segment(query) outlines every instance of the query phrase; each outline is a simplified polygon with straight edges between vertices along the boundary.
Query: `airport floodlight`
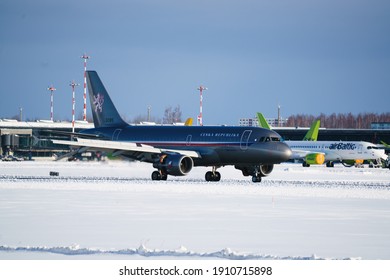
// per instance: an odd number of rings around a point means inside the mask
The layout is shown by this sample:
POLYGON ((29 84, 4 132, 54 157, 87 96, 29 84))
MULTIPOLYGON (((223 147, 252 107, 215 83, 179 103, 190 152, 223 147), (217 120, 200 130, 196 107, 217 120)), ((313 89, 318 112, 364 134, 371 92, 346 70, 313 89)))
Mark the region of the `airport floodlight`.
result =
POLYGON ((201 91, 200 92, 200 112, 198 118, 198 125, 203 126, 203 117, 202 113, 203 109, 202 110, 203 104, 203 90, 207 90, 207 88, 201 85, 197 90, 201 91))
POLYGON ((81 85, 79 84, 78 84, 73 81, 69 84, 72 88, 72 133, 74 133, 75 119, 75 87, 81 85))
POLYGON ((53 122, 54 105, 54 103, 53 92, 57 90, 56 89, 54 86, 48 86, 47 90, 51 92, 50 99, 50 105, 51 103, 50 108, 51 108, 50 111, 50 120, 53 122))
POLYGON ((86 109, 87 105, 86 88, 86 76, 87 64, 87 60, 91 57, 84 53, 82 57, 81 55, 81 58, 84 59, 84 93, 83 97, 84 101, 83 116, 83 121, 87 121, 87 119, 86 114, 87 116, 86 109))

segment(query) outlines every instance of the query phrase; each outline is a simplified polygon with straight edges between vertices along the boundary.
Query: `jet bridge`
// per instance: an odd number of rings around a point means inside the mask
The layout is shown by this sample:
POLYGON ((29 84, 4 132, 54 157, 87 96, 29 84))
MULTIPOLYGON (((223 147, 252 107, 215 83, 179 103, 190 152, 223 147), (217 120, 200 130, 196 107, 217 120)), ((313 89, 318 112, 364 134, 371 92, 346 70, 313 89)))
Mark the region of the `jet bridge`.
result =
POLYGON ((20 140, 24 138, 30 139, 32 135, 32 129, 17 129, 3 128, 1 129, 0 130, 0 154, 3 155, 3 154, 7 155, 19 146, 20 140))

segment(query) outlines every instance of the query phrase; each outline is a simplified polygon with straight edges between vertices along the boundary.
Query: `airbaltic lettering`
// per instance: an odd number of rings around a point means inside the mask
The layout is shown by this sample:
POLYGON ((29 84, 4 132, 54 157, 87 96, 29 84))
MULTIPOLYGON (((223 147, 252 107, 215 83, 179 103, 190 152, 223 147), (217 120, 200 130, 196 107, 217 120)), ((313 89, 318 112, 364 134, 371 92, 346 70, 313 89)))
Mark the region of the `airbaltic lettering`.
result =
POLYGON ((239 137, 239 133, 201 133, 200 136, 203 137, 239 137))
POLYGON ((356 148, 356 144, 352 143, 335 143, 330 145, 329 149, 338 150, 355 150, 356 148))

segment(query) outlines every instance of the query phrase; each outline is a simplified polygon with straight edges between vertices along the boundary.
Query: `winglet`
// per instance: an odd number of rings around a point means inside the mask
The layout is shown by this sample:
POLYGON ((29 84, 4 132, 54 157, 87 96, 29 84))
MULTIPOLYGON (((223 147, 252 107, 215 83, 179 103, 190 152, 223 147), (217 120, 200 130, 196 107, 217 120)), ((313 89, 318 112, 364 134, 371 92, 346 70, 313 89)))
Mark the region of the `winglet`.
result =
POLYGON ((306 134, 303 139, 305 141, 317 141, 318 137, 318 133, 320 125, 320 120, 317 120, 313 122, 309 130, 306 134))
POLYGON ((265 118, 262 113, 258 112, 257 115, 258 120, 259 124, 260 127, 265 128, 271 130, 271 128, 265 118))

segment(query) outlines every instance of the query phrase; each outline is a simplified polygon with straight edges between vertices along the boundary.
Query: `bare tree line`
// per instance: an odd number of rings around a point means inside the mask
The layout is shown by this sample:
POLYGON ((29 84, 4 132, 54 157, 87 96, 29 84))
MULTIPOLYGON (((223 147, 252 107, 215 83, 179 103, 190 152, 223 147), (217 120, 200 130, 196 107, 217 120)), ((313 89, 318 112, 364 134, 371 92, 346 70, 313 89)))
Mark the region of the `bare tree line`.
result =
POLYGON ((290 116, 288 119, 286 126, 297 127, 309 127, 314 120, 320 119, 321 123, 321 127, 332 128, 341 128, 364 129, 370 129, 373 122, 390 122, 390 113, 383 113, 379 114, 375 113, 360 113, 356 115, 351 113, 344 114, 342 113, 327 115, 322 113, 318 116, 303 114, 298 114, 290 116))
POLYGON ((150 118, 146 115, 139 115, 133 119, 132 120, 128 120, 129 123, 139 123, 146 122, 146 121, 164 124, 171 124, 179 122, 182 122, 182 111, 179 104, 175 107, 169 106, 165 108, 163 118, 157 118, 153 116, 150 116, 150 118))

